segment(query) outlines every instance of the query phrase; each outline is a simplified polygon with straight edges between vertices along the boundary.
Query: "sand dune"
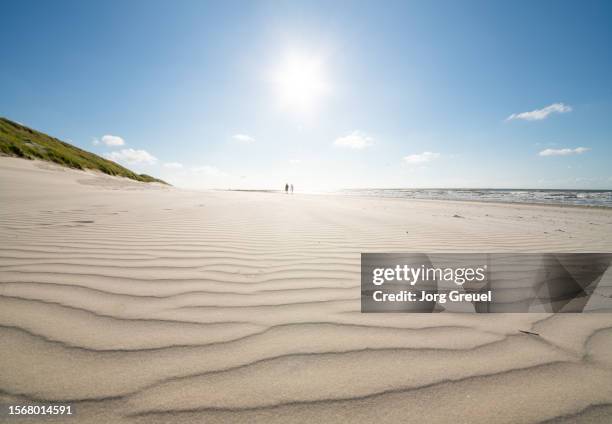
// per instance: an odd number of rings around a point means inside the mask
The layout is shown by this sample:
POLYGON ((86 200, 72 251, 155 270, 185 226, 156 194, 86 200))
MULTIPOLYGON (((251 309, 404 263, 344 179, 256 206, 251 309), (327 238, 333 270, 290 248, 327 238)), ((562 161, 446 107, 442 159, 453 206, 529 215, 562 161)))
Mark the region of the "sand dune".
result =
MULTIPOLYGON (((0 157, 0 403, 49 402, 71 403, 76 411, 75 422, 91 423, 354 422, 473 422, 477 423, 612 422, 612 314, 360 314, 359 252, 612 252, 612 210, 565 207, 383 199, 318 195, 239 192, 197 192, 65 169, 39 162, 0 157), (518 330, 536 331, 540 336, 524 334, 518 330)), ((596 295, 612 296, 610 274, 596 295)), ((48 422, 64 422, 64 418, 47 418, 48 422)))

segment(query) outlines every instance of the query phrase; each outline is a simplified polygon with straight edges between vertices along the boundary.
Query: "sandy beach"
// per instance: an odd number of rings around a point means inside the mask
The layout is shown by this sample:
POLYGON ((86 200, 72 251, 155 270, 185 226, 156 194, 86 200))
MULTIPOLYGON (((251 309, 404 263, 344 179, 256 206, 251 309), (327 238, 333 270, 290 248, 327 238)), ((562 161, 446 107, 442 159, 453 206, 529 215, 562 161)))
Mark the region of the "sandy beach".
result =
MULTIPOLYGON (((366 198, 348 196, 217 191, 197 192, 63 168, 47 163, 0 157, 0 404, 48 403, 73 405, 79 423, 276 423, 310 422, 447 423, 523 423, 564 422, 607 423, 612 421, 612 314, 360 314, 360 252, 612 252, 612 209, 597 208, 366 198)), ((72 422, 63 416, 44 422, 72 422)), ((41 422, 35 416, 15 422, 41 422)), ((602 295, 612 295, 610 286, 601 288, 602 295)))

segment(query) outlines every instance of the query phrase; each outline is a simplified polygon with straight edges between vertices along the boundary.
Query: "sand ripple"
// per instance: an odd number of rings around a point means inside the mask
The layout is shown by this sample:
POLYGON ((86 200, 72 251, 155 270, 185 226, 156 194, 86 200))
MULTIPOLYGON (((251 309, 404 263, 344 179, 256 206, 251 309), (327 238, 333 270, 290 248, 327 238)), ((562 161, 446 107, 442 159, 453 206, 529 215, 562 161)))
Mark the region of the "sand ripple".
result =
MULTIPOLYGON (((611 210, 373 199, 262 193, 194 192, 150 189, 140 184, 123 185, 108 177, 38 168, 26 161, 0 158, 0 238, 0 403, 26 400, 75 402, 81 422, 208 422, 458 422, 609 422, 612 418, 612 314, 555 315, 539 314, 476 315, 470 314, 360 314, 359 309, 359 253, 363 251, 612 251, 611 210), (517 330, 532 330, 540 336, 525 335, 517 330)), ((601 293, 611 292, 608 275, 601 293)))

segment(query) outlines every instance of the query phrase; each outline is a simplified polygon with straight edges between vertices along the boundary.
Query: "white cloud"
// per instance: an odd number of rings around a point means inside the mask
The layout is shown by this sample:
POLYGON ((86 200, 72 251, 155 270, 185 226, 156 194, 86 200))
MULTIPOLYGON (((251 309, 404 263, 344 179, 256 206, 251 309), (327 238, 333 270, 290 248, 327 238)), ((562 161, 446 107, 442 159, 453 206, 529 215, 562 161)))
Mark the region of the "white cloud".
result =
POLYGON ((137 150, 129 148, 104 154, 104 158, 105 157, 116 162, 131 164, 155 164, 158 159, 144 150, 137 150))
POLYGON ((406 156, 402 159, 408 164, 421 164, 429 162, 434 160, 440 157, 440 153, 429 152, 428 151, 418 154, 414 154, 406 156))
POLYGON ((555 149, 546 149, 539 152, 539 156, 565 156, 577 154, 582 154, 592 149, 585 147, 578 147, 573 149, 569 148, 555 149))
POLYGON ((164 167, 170 169, 179 169, 183 168, 183 165, 181 163, 175 162, 168 162, 163 164, 164 167))
POLYGON ((199 166, 197 167, 193 167, 191 170, 195 173, 213 177, 223 177, 229 175, 215 167, 211 166, 199 166))
POLYGON ((108 135, 103 135, 100 140, 96 138, 94 138, 92 142, 95 146, 101 143, 107 146, 113 147, 116 146, 121 146, 125 145, 125 140, 118 136, 108 135))
POLYGON ((232 138, 233 140, 245 143, 251 143, 255 142, 255 139, 252 137, 248 135, 244 134, 236 134, 232 136, 232 138))
POLYGON ((336 139, 333 144, 338 147, 344 147, 352 149, 360 150, 368 147, 374 144, 374 140, 370 137, 358 131, 354 131, 350 134, 336 139))
POLYGON ((292 164, 297 164, 301 163, 301 160, 299 159, 292 159, 288 161, 292 164))
POLYGON ((554 113, 565 113, 573 111, 570 106, 563 103, 555 103, 540 109, 538 109, 531 111, 519 113, 515 113, 511 115, 506 119, 507 121, 516 120, 521 120, 534 121, 546 119, 549 116, 554 113))

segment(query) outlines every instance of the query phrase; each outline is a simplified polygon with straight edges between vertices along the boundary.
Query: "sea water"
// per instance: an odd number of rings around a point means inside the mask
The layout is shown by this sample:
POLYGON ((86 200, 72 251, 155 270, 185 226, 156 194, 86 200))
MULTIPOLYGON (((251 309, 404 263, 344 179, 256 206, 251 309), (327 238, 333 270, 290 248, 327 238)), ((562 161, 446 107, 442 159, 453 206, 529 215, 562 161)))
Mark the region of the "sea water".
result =
POLYGON ((588 206, 612 207, 612 190, 564 190, 530 189, 421 189, 384 188, 382 189, 347 189, 338 191, 339 194, 393 198, 426 199, 505 202, 520 203, 531 203, 588 206))

